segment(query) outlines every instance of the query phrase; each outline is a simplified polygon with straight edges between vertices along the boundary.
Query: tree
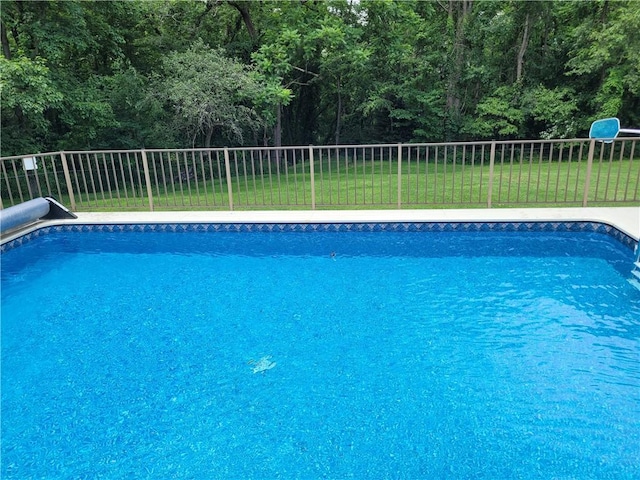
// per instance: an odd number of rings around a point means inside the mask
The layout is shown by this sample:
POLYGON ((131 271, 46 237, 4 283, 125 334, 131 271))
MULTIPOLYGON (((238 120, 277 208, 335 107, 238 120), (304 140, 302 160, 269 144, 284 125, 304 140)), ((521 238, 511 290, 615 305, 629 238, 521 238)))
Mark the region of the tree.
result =
POLYGON ((100 148, 136 149, 141 147, 162 148, 178 147, 184 145, 172 124, 173 113, 164 107, 162 99, 153 94, 151 81, 132 66, 128 68, 103 79, 103 88, 107 102, 111 105, 112 110, 117 122, 109 128, 103 128, 94 143, 100 148))
POLYGON ((464 90, 460 84, 459 80, 463 75, 463 70, 468 56, 466 47, 467 27, 473 4, 473 0, 449 0, 447 11, 447 25, 450 31, 447 45, 448 55, 445 63, 447 72, 446 101, 446 115, 449 131, 447 137, 455 133, 462 123, 463 107, 463 99, 461 94, 464 90))
POLYGON ((523 2, 515 0, 339 0, 259 1, 237 0, 90 2, 76 0, 39 2, 3 0, 0 15, 0 42, 2 46, 2 155, 64 149, 121 148, 203 145, 225 141, 266 144, 355 143, 461 140, 484 138, 529 138, 586 134, 589 124, 597 117, 618 116, 624 125, 640 127, 640 2, 631 0, 578 2, 523 2))
POLYGON ((123 48, 130 23, 130 4, 121 1, 110 5, 99 2, 36 2, 2 1, 2 39, 5 61, 2 71, 7 72, 5 88, 10 88, 9 84, 18 82, 17 91, 21 94, 11 101, 16 103, 15 108, 3 109, 3 133, 2 152, 22 151, 23 137, 31 137, 30 142, 39 146, 38 150, 54 150, 68 148, 92 148, 104 130, 118 125, 104 90, 105 79, 116 71, 126 60, 123 48), (12 135, 12 125, 20 128, 19 136, 12 135), (29 111, 29 118, 25 124, 24 111, 29 111))
POLYGON ((246 130, 256 130, 262 122, 254 107, 254 99, 259 96, 260 88, 249 68, 233 59, 226 57, 222 50, 210 48, 201 41, 197 41, 186 52, 173 52, 166 57, 163 64, 163 77, 157 78, 159 95, 170 104, 177 116, 176 120, 181 128, 188 133, 192 146, 196 144, 200 135, 204 135, 204 147, 209 148, 215 132, 230 141, 242 144, 246 130))
POLYGON ((43 59, 37 58, 33 60, 23 57, 14 57, 10 59, 0 56, 0 103, 2 115, 2 155, 14 155, 26 152, 38 152, 45 148, 47 135, 51 125, 46 116, 47 109, 55 107, 62 102, 63 96, 52 82, 50 73, 43 59))
POLYGON ((567 74, 589 94, 585 101, 586 110, 594 112, 585 119, 586 124, 596 118, 620 115, 627 124, 640 124, 640 115, 638 111, 640 92, 640 40, 637 33, 640 29, 640 3, 633 1, 624 1, 616 2, 603 1, 589 3, 585 5, 567 5, 562 14, 571 21, 569 37, 572 43, 567 64, 567 74), (577 17, 582 21, 576 22, 577 17))

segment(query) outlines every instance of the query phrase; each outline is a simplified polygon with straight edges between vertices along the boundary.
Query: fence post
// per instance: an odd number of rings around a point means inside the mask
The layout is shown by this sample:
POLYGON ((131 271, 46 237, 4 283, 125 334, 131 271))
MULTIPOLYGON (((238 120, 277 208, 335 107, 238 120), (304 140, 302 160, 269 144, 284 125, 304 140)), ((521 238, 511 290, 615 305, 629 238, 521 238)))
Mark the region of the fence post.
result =
POLYGON ((152 190, 150 175, 147 156, 144 148, 141 152, 142 161, 147 193, 149 201, 149 205, 150 211, 154 211, 153 197, 152 190))
POLYGON ((397 147, 397 157, 398 161, 397 176, 397 208, 400 209, 402 200, 401 197, 402 191, 401 193, 402 183, 402 144, 399 143, 397 147))
POLYGON ((225 165, 226 179, 229 201, 229 209, 233 211, 233 198, 232 185, 231 176, 230 161, 230 157, 228 147, 224 147, 224 157, 225 165))
POLYGON ((72 211, 76 211, 76 205, 70 173, 68 166, 68 164, 65 153, 62 151, 60 154, 66 186, 68 191, 69 197, 70 206, 72 211))
POLYGON ((316 205, 315 182, 315 176, 314 157, 313 146, 309 144, 309 152, 310 174, 311 198, 312 206, 312 210, 316 210, 316 205))
POLYGON ((584 207, 586 207, 588 202, 588 197, 590 185, 590 181, 593 163, 593 160, 595 148, 596 139, 591 139, 589 146, 586 173, 582 205, 584 207))
POLYGON ((487 204, 488 208, 492 208, 492 193, 494 172, 495 156, 496 145, 496 141, 492 140, 490 152, 490 162, 488 187, 487 200, 487 204))

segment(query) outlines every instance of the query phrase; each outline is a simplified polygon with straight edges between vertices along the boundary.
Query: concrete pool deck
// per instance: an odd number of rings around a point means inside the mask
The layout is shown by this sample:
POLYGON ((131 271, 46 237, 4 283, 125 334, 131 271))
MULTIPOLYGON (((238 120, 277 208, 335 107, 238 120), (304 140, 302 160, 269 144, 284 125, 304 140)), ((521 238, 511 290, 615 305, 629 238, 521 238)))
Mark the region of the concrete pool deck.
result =
POLYGON ((503 209, 450 209, 390 210, 343 210, 257 211, 173 211, 151 212, 111 212, 77 213, 78 219, 44 221, 7 234, 1 239, 3 243, 35 229, 49 225, 73 224, 170 223, 353 223, 386 222, 508 222, 545 221, 549 222, 568 221, 586 221, 604 223, 615 227, 636 240, 640 240, 640 206, 625 207, 531 208, 503 209))

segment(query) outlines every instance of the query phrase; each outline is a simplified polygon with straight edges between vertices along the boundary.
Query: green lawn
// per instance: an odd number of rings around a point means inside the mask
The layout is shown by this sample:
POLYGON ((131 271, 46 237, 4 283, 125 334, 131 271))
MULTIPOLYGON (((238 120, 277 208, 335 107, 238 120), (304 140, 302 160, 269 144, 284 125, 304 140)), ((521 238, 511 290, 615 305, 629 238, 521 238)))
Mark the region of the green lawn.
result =
MULTIPOLYGON (((445 163, 402 163, 400 201, 402 208, 480 208, 489 206, 488 194, 491 190, 491 207, 554 206, 582 206, 586 174, 586 162, 495 162, 492 180, 489 166, 445 163)), ((316 209, 349 209, 398 208, 398 161, 375 161, 337 162, 325 159, 314 162, 316 209)), ((308 163, 282 166, 279 178, 274 171, 260 175, 232 175, 233 208, 238 210, 267 209, 312 209, 312 189, 308 163)), ((610 161, 594 161, 588 195, 588 205, 640 204, 640 159, 610 161)), ((208 181, 194 180, 153 184, 152 191, 154 210, 229 210, 229 198, 226 181, 220 177, 208 181)), ((146 188, 120 185, 118 189, 96 193, 75 194, 76 211, 141 211, 150 210, 146 188)), ((64 193, 59 200, 66 205, 71 205, 64 193)), ((245 172, 246 165, 240 164, 237 172, 245 172)))

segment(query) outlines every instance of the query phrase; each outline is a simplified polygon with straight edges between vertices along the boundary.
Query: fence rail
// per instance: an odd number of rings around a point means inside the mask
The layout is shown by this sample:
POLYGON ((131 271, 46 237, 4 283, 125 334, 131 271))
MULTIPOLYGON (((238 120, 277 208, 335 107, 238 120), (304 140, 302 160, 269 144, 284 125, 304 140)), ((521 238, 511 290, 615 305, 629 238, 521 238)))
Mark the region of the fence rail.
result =
POLYGON ((226 148, 163 150, 157 149, 59 152, 0 158, 0 207, 4 208, 40 196, 53 196, 74 211, 217 209, 267 209, 473 207, 563 205, 576 206, 640 203, 640 159, 636 150, 637 139, 624 138, 608 143, 587 139, 334 146, 226 148))

